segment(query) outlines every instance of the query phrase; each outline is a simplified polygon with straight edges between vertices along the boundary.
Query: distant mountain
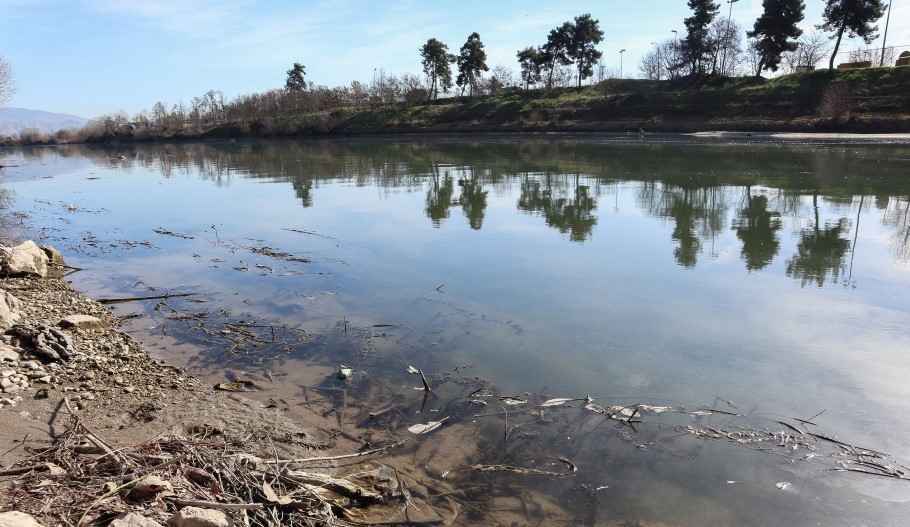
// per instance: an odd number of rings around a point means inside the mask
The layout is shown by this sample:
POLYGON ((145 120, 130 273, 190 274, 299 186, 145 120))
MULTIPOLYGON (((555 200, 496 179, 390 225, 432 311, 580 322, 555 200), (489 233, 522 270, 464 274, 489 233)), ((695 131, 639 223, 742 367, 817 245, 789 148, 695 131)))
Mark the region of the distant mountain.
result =
POLYGON ((87 123, 88 119, 72 115, 19 108, 2 108, 0 112, 0 135, 7 135, 16 134, 27 128, 35 128, 47 133, 52 133, 62 129, 79 128, 87 123))

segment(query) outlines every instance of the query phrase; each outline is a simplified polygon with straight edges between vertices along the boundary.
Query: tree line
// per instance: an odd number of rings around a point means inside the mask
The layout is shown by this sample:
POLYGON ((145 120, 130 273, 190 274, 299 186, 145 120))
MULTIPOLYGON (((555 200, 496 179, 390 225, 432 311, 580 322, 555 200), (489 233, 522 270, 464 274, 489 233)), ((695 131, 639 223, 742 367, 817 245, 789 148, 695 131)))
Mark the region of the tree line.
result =
MULTIPOLYGON (((720 4, 712 0, 688 0, 692 15, 684 20, 687 34, 681 39, 675 38, 653 43, 653 49, 643 56, 640 63, 640 70, 645 78, 653 79, 689 77, 699 78, 735 76, 744 70, 757 76, 766 71, 776 72, 782 67, 789 72, 803 68, 812 69, 830 52, 829 69, 833 69, 844 36, 850 38, 859 37, 869 45, 878 35, 876 22, 884 15, 885 6, 881 0, 827 0, 822 14, 823 23, 816 27, 816 32, 805 34, 797 25, 804 20, 805 4, 804 0, 763 0, 763 12, 755 21, 751 30, 745 32, 748 42, 746 48, 742 46, 743 30, 730 16, 734 3, 740 0, 727 0, 731 10, 726 17, 720 16, 720 4), (834 40, 833 51, 827 43, 834 40)), ((883 63, 885 58, 883 50, 879 63, 883 63)))
MULTIPOLYGON (((313 131, 330 130, 339 116, 324 113, 337 109, 357 111, 386 104, 414 105, 438 100, 440 94, 473 97, 535 87, 550 89, 574 85, 580 87, 585 80, 605 81, 610 75, 596 46, 604 40, 604 32, 591 14, 582 14, 550 30, 543 44, 517 50, 516 57, 520 71, 516 76, 508 66, 489 67, 484 45, 478 32, 472 32, 456 54, 450 53, 447 45, 433 37, 418 49, 425 79, 413 74, 390 75, 377 68, 372 83, 353 81, 347 86, 329 87, 307 82, 305 66, 297 61, 288 71, 284 87, 260 93, 244 94, 227 100, 221 90, 211 90, 187 103, 167 105, 161 101, 131 117, 121 112, 94 119, 81 131, 62 131, 52 137, 32 131, 19 135, 24 142, 71 142, 108 139, 127 133, 150 131, 180 134, 231 123, 243 123, 235 135, 282 135, 301 130, 300 122, 293 119, 314 114, 322 114, 306 125, 313 131)), ((746 35, 750 42, 745 50, 741 44, 743 29, 730 18, 735 0, 728 0, 730 11, 726 17, 719 16, 720 4, 712 0, 687 0, 692 14, 683 21, 686 29, 684 37, 652 43, 655 47, 643 56, 639 66, 643 77, 654 80, 689 78, 698 81, 711 78, 737 76, 746 64, 753 74, 816 64, 829 50, 827 33, 835 43, 828 68, 832 68, 843 37, 859 37, 869 44, 877 35, 876 21, 884 14, 883 0, 826 0, 820 31, 804 35, 797 24, 804 19, 805 0, 763 0, 763 12, 746 35)))

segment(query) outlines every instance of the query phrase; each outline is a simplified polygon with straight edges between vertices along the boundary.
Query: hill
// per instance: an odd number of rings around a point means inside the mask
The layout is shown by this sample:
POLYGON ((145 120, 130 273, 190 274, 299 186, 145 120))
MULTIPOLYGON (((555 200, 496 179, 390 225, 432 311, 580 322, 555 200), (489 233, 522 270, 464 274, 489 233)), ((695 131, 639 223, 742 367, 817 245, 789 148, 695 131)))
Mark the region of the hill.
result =
POLYGON ((5 108, 0 110, 0 135, 18 134, 23 130, 29 128, 36 129, 41 132, 50 134, 65 129, 81 128, 87 123, 88 119, 72 115, 20 108, 5 108))

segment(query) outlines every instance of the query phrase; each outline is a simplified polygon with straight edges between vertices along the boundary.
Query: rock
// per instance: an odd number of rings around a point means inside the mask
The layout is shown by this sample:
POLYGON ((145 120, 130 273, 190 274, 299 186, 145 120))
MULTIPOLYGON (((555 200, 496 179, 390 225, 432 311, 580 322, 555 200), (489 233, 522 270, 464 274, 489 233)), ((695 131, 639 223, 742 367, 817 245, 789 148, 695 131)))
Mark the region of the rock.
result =
POLYGON ((100 319, 91 315, 78 314, 74 315, 70 315, 62 319, 58 324, 61 328, 93 329, 104 329, 106 324, 100 319))
POLYGON ((139 514, 130 512, 130 513, 121 515, 114 519, 109 525, 109 527, 162 527, 160 523, 149 518, 147 518, 139 514))
POLYGON ((16 350, 0 345, 0 363, 5 362, 18 362, 21 356, 16 350))
POLYGON ((19 300, 8 292, 4 290, 0 289, 0 330, 4 330, 8 329, 17 322, 18 322, 22 315, 21 310, 21 305, 19 300))
POLYGON ((0 269, 3 272, 13 276, 18 276, 23 275, 43 278, 47 276, 48 268, 48 257, 33 241, 29 240, 15 247, 0 247, 0 269))
POLYGON ((43 527, 35 518, 28 514, 16 511, 6 512, 0 513, 0 527, 43 527))
POLYGON ((167 523, 172 526, 177 527, 233 527, 233 521, 227 514, 221 511, 192 507, 185 507, 169 519, 167 523))
POLYGON ((47 257, 49 262, 54 264, 63 265, 64 261, 62 255, 58 250, 51 246, 40 246, 41 250, 44 252, 47 257))

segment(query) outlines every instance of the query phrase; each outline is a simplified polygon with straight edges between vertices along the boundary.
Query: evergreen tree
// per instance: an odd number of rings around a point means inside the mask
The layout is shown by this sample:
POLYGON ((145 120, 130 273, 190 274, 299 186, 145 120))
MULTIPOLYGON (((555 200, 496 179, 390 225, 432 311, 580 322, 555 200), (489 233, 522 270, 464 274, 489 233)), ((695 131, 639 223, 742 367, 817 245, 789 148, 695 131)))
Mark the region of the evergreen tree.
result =
POLYGON ((535 84, 541 80, 541 70, 540 55, 537 48, 530 46, 519 51, 517 54, 518 61, 521 68, 521 77, 526 89, 529 89, 530 85, 535 84))
POLYGON ((599 27, 599 20, 593 19, 589 13, 574 18, 575 22, 571 27, 570 37, 567 48, 567 57, 574 60, 578 71, 578 87, 580 87, 582 80, 593 75, 593 66, 603 54, 594 47, 603 40, 604 33, 599 27))
POLYGON ((434 38, 430 38, 427 42, 420 50, 422 61, 423 69, 430 81, 430 89, 429 98, 435 100, 438 96, 439 89, 441 88, 443 92, 447 92, 452 86, 452 76, 450 64, 455 58, 448 53, 448 49, 446 45, 434 38))
POLYGON ((481 75, 483 71, 490 70, 486 64, 486 55, 483 44, 478 33, 473 32, 468 38, 465 44, 461 47, 459 56, 457 58, 457 63, 459 74, 456 80, 456 84, 464 89, 465 86, 469 86, 469 94, 473 98, 476 81, 481 75))
POLYGON ((688 5, 693 11, 693 16, 687 18, 683 21, 687 29, 687 35, 680 44, 680 52, 682 56, 682 64, 678 64, 677 67, 687 66, 690 74, 700 75, 704 73, 702 63, 705 56, 710 50, 711 43, 708 37, 710 25, 719 12, 719 5, 711 0, 688 0, 688 5))
POLYGON ((877 26, 873 25, 884 13, 884 6, 881 0, 826 0, 826 4, 823 14, 823 23, 818 28, 828 32, 836 32, 836 43, 829 64, 829 70, 833 69, 835 61, 843 35, 846 31, 849 38, 860 36, 866 44, 870 44, 877 36, 877 26))
POLYGON ((758 65, 755 72, 757 76, 765 69, 776 71, 781 61, 783 53, 796 51, 798 44, 796 40, 803 32, 797 25, 804 17, 804 11, 805 5, 803 0, 763 0, 763 13, 756 21, 752 31, 747 32, 748 37, 755 40, 755 48, 759 53, 758 65))
POLYGON ((547 71, 547 89, 553 88, 553 78, 556 68, 561 65, 568 65, 572 63, 571 59, 568 56, 568 51, 572 41, 572 36, 574 29, 570 22, 566 22, 561 26, 550 31, 548 38, 547 43, 538 49, 539 62, 542 69, 547 71))
POLYGON ((305 74, 305 67, 299 63, 295 62, 292 69, 287 71, 287 77, 285 87, 286 90, 291 91, 302 91, 306 89, 306 82, 304 78, 305 74))

